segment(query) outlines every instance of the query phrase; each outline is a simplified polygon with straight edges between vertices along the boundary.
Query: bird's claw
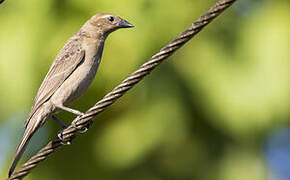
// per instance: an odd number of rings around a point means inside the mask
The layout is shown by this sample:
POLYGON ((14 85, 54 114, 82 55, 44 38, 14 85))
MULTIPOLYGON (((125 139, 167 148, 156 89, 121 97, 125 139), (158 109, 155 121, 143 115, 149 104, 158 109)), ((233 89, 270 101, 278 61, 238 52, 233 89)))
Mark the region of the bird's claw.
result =
POLYGON ((69 140, 64 139, 63 136, 63 130, 60 130, 57 134, 58 138, 61 140, 61 144, 64 145, 71 145, 71 141, 69 140))
POLYGON ((84 133, 89 129, 85 127, 83 128, 81 128, 77 127, 76 122, 75 121, 71 121, 73 122, 71 123, 73 127, 79 131, 80 133, 84 133))
POLYGON ((85 127, 83 128, 81 128, 77 127, 76 122, 75 121, 71 121, 73 122, 71 123, 73 127, 79 131, 80 133, 84 133, 87 132, 88 129, 92 123, 92 121, 89 121, 85 127))
POLYGON ((71 142, 69 141, 61 141, 61 144, 64 145, 71 145, 71 142))

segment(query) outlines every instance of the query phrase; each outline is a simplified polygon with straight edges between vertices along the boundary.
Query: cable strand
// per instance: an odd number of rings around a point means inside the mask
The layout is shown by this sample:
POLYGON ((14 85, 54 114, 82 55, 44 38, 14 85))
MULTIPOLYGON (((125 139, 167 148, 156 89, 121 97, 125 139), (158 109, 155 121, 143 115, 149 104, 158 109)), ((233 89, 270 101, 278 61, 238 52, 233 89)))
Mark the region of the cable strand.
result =
MULTIPOLYGON (((64 140, 71 141, 76 135, 79 129, 85 128, 95 117, 122 96, 139 82, 166 59, 179 49, 207 25, 215 18, 219 15, 226 9, 232 5, 236 0, 219 0, 212 8, 203 15, 196 21, 192 23, 190 27, 181 33, 178 37, 173 40, 167 45, 161 49, 158 53, 154 55, 137 70, 124 80, 123 79, 122 83, 115 88, 102 99, 86 112, 83 116, 79 116, 74 119, 75 126, 71 125, 62 131, 62 136, 64 140)), ((56 138, 50 142, 35 155, 32 157, 10 176, 7 180, 17 180, 21 179, 30 173, 32 169, 33 169, 39 165, 39 163, 47 159, 55 150, 63 145, 63 143, 60 139, 56 138)))

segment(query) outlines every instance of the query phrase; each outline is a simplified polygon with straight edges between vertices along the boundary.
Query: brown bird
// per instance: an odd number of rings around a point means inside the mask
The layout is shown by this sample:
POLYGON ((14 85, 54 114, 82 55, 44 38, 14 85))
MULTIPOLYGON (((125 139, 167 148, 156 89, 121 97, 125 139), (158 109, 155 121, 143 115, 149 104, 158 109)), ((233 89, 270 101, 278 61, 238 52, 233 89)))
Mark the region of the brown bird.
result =
POLYGON ((34 100, 30 113, 25 123, 26 128, 24 134, 18 147, 11 167, 9 171, 9 177, 11 176, 27 145, 30 139, 35 132, 39 128, 50 118, 57 119, 53 114, 61 110, 67 111, 77 115, 82 115, 83 113, 77 110, 67 107, 70 103, 83 94, 91 83, 94 78, 101 60, 105 40, 110 33, 121 28, 130 28, 134 26, 118 16, 104 13, 95 15, 85 23, 79 31, 72 37, 71 37, 57 56, 41 85, 34 100))

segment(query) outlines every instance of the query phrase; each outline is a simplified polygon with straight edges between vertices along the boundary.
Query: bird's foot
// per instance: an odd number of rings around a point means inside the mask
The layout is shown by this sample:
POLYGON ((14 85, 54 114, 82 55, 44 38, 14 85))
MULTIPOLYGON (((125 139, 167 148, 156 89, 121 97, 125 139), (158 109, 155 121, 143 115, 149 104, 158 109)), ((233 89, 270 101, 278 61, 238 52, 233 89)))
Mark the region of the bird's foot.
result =
POLYGON ((73 127, 79 131, 80 133, 84 133, 87 132, 88 128, 90 127, 93 122, 94 121, 90 121, 84 126, 86 127, 81 128, 77 127, 76 121, 72 121, 72 123, 71 123, 73 127))
POLYGON ((60 140, 61 140, 61 144, 64 145, 71 145, 71 140, 68 140, 63 137, 63 129, 59 131, 58 131, 57 135, 60 140))

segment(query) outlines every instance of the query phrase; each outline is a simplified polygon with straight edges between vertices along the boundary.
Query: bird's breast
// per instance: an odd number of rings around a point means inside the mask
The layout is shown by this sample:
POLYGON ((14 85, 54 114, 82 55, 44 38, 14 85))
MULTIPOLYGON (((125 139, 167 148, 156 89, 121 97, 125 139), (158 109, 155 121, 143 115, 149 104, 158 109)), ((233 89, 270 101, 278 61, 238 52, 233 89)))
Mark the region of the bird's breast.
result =
POLYGON ((64 102, 64 105, 68 105, 84 93, 92 82, 95 76, 99 66, 101 58, 101 55, 98 53, 93 54, 91 53, 86 53, 85 56, 83 63, 78 66, 75 70, 68 78, 60 88, 62 92, 66 92, 64 93, 60 93, 61 95, 57 98, 63 99, 62 102, 64 102))
POLYGON ((85 57, 84 63, 80 65, 75 71, 72 75, 72 83, 75 83, 79 85, 71 90, 75 92, 72 93, 77 95, 75 96, 78 96, 84 93, 84 92, 92 82, 95 76, 99 66, 101 58, 100 56, 96 54, 90 57, 85 57))

